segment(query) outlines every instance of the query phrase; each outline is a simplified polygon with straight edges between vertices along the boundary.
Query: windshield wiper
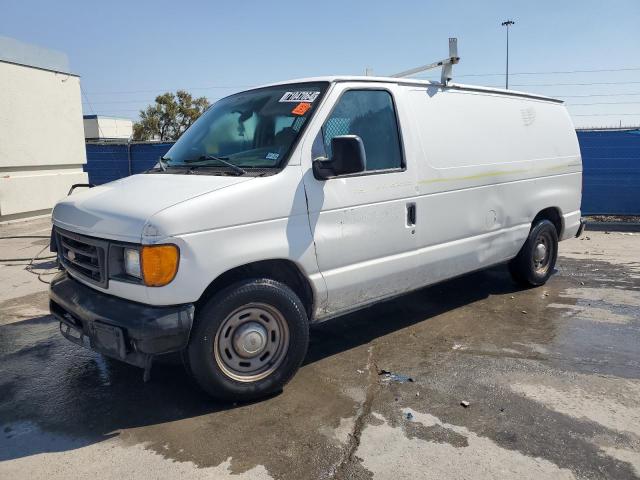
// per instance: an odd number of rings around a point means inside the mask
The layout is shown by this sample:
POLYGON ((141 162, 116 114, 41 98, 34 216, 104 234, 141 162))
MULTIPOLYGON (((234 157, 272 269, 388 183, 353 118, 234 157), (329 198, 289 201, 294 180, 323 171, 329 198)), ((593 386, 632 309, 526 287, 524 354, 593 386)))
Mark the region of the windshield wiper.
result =
POLYGON ((243 175, 248 173, 247 171, 240 167, 228 161, 222 157, 218 157, 210 155, 203 155, 195 159, 188 159, 183 161, 183 163, 188 164, 195 164, 191 167, 206 166, 208 164, 197 165, 202 162, 207 162, 212 160, 221 163, 235 171, 239 175, 243 175))

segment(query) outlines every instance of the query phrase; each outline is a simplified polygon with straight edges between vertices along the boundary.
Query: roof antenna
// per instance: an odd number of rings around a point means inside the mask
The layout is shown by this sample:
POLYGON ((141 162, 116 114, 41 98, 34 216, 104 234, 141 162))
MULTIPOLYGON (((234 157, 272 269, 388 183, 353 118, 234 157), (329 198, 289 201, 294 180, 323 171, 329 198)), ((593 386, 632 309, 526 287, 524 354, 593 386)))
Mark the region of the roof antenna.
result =
POLYGON ((418 67, 395 74, 390 76, 397 78, 410 76, 416 73, 440 67, 442 67, 441 80, 442 85, 449 85, 452 79, 452 66, 460 62, 460 57, 458 56, 457 45, 457 38, 449 38, 449 57, 440 61, 418 67))

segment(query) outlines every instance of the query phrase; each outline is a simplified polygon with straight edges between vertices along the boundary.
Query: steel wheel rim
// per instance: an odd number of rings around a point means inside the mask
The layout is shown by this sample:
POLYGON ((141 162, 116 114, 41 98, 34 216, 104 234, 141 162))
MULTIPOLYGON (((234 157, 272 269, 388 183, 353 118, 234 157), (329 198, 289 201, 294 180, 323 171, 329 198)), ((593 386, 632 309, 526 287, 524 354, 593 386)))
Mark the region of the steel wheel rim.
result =
POLYGON ((532 257, 533 268, 537 274, 542 275, 546 274, 550 266, 554 248, 552 237, 548 232, 541 232, 536 239, 532 257))
POLYGON ((273 373, 282 363, 288 350, 289 342, 289 330, 287 322, 281 312, 273 306, 260 303, 251 303, 238 308, 227 316, 220 326, 214 340, 214 358, 219 368, 231 379, 241 382, 254 382, 265 378, 273 373))

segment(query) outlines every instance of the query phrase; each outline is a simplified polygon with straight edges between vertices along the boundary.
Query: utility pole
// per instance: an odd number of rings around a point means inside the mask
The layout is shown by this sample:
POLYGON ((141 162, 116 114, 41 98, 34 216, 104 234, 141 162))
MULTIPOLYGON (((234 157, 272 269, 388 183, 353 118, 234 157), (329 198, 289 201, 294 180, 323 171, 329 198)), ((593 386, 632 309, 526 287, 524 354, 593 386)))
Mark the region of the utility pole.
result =
POLYGON ((515 24, 516 23, 512 20, 509 20, 502 22, 501 25, 506 27, 506 71, 505 84, 505 88, 508 89, 509 63, 509 28, 510 26, 515 24))

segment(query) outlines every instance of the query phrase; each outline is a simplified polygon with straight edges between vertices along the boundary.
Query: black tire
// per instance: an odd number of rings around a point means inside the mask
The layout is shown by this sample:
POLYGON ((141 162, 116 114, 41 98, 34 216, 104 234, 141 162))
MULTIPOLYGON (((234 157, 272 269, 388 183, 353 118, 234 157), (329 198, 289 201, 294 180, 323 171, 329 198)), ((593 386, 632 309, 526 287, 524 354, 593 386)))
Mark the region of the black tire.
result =
MULTIPOLYGON (((306 354, 309 340, 309 324, 304 306, 295 293, 286 285, 269 279, 252 279, 233 284, 212 297, 197 312, 189 343, 183 357, 187 369, 198 385, 214 398, 233 401, 249 401, 279 392, 297 371, 306 354), (232 343, 233 339, 239 338, 240 326, 256 325, 252 319, 240 320, 245 313, 255 308, 262 309, 277 316, 270 320, 278 323, 282 331, 287 330, 286 335, 288 339, 286 346, 280 344, 285 335, 278 333, 279 345, 272 348, 280 352, 265 361, 261 358, 270 352, 248 359, 244 359, 227 345, 226 349, 221 347, 222 342, 232 343), (250 376, 226 364, 232 359, 237 366, 239 360, 250 360, 244 363, 265 363, 266 371, 250 376), (264 378, 253 378, 266 374, 264 378), (235 320, 236 326, 229 326, 235 320), (224 332, 219 331, 224 325, 224 332)), ((268 330, 269 318, 268 314, 265 325, 266 341, 264 336, 257 336, 266 345, 263 349, 269 349, 275 338, 274 331, 268 330)))
POLYGON ((513 278, 518 284, 529 287, 538 286, 545 284, 552 274, 554 270, 557 258, 558 250, 558 236, 555 225, 548 220, 541 220, 534 224, 525 243, 515 258, 510 261, 509 268, 511 274, 513 278), (544 259, 540 259, 541 254, 539 249, 541 244, 544 245, 544 259))

